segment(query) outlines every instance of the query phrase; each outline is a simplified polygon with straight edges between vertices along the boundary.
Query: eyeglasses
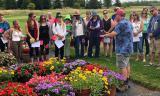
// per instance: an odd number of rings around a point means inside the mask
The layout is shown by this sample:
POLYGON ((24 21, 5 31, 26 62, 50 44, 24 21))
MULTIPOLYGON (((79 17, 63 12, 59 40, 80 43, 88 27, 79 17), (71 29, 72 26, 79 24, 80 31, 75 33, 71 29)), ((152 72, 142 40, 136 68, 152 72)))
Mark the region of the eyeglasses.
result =
POLYGON ((141 13, 144 14, 148 14, 146 13, 141 13))
POLYGON ((150 10, 150 13, 153 13, 154 10, 150 10))

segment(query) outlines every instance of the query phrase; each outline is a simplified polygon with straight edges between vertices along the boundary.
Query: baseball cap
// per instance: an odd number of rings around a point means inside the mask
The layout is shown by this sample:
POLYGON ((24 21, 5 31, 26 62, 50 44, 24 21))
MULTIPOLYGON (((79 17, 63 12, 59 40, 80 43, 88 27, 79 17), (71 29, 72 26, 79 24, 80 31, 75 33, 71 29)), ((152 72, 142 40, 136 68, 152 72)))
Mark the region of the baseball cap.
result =
POLYGON ((123 9, 119 9, 116 11, 116 15, 125 16, 125 11, 123 9))

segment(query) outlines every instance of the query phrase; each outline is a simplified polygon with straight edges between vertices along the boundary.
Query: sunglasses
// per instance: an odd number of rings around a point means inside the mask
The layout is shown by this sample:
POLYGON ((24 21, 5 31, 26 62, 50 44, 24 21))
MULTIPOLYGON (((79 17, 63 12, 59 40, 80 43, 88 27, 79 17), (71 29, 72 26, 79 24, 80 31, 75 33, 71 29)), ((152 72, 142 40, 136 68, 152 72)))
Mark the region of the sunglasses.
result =
POLYGON ((104 15, 109 13, 103 13, 104 15))
POLYGON ((148 14, 146 13, 141 13, 144 14, 148 14))
POLYGON ((154 10, 150 10, 150 13, 153 13, 154 10))

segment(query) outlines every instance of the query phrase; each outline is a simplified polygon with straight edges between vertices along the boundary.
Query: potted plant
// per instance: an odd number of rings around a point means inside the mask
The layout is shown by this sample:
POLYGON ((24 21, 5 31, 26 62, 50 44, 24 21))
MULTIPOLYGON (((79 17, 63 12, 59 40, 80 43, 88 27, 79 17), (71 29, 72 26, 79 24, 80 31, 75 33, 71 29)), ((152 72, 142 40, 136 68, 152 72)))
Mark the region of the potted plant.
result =
POLYGON ((106 70, 108 71, 103 72, 103 76, 106 76, 108 79, 110 91, 110 96, 115 96, 116 94, 116 87, 121 86, 119 85, 123 84, 124 80, 125 80, 123 75, 120 74, 116 72, 110 70, 106 70))
POLYGON ((107 78, 102 76, 102 75, 95 71, 94 72, 86 70, 82 70, 82 68, 81 67, 77 67, 77 69, 73 71, 71 71, 69 75, 65 77, 65 81, 66 79, 73 87, 76 91, 76 96, 87 96, 91 95, 94 96, 101 96, 103 92, 102 92, 104 89, 105 87, 107 91, 108 87, 107 87, 108 85, 107 78))
POLYGON ((9 53, 6 53, 0 52, 0 67, 5 66, 10 67, 10 66, 15 64, 16 63, 16 59, 15 56, 9 53))

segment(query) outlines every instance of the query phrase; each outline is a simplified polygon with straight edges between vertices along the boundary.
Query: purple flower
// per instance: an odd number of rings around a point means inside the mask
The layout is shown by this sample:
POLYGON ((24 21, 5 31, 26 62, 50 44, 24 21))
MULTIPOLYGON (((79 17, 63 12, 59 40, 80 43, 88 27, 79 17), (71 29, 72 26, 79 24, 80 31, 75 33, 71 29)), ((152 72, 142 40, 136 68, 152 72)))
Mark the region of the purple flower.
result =
POLYGON ((53 89, 52 92, 56 94, 59 94, 59 89, 53 89))

